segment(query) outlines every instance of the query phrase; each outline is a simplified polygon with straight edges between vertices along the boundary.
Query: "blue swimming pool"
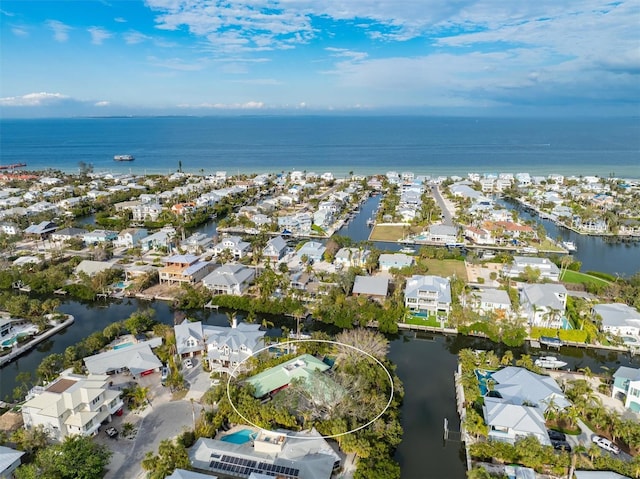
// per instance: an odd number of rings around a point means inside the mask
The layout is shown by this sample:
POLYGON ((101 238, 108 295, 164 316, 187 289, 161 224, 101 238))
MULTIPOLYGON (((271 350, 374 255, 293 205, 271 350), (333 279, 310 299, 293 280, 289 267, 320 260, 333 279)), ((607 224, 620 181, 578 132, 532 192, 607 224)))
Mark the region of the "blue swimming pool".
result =
POLYGON ((255 437, 255 433, 249 429, 245 429, 232 433, 221 438, 221 440, 225 442, 229 442, 235 444, 243 444, 251 440, 255 437))
POLYGON ((128 342, 126 343, 122 343, 114 346, 113 349, 115 350, 127 347, 133 344, 132 342, 128 342))
POLYGON ((491 378, 493 371, 482 370, 480 369, 476 369, 475 372, 477 379, 478 377, 479 385, 482 396, 486 395, 488 391, 487 381, 491 378))

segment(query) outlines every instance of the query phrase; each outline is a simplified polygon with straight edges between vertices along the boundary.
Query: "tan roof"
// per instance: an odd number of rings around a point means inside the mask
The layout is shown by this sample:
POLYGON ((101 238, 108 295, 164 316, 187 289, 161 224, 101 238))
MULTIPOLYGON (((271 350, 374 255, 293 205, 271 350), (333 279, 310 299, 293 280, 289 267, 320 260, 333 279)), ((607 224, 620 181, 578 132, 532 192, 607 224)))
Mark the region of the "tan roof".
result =
POLYGON ((47 388, 46 391, 54 393, 61 393, 65 391, 70 387, 76 384, 77 380, 69 379, 60 379, 47 388))

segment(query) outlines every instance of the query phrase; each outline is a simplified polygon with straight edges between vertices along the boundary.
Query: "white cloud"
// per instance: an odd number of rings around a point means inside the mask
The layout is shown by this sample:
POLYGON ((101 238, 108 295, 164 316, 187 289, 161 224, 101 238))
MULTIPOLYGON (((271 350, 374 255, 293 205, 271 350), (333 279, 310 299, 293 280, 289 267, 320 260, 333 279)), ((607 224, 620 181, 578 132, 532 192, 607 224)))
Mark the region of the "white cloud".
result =
POLYGON ((171 70, 186 71, 198 71, 204 69, 204 63, 202 62, 189 63, 180 58, 160 59, 154 56, 150 56, 146 59, 153 65, 159 67, 166 68, 171 70))
POLYGON ((95 103, 94 106, 99 107, 105 107, 110 105, 110 102, 108 101, 99 101, 95 103))
POLYGON ((135 30, 131 30, 123 34, 124 39, 127 44, 137 44, 151 39, 151 37, 135 30))
POLYGON ((0 8, 0 13, 3 15, 10 17, 14 17, 15 15, 14 13, 1 9, 0 8))
POLYGON ((37 93, 31 93, 20 96, 8 97, 0 98, 0 106, 40 106, 61 101, 69 98, 68 96, 58 93, 39 92, 37 93))
POLYGON ((67 41, 69 37, 68 33, 72 28, 72 27, 61 22, 56 20, 48 20, 46 23, 49 28, 53 31, 53 35, 55 40, 62 43, 67 41))
POLYGON ((127 23, 127 20, 122 17, 117 17, 113 19, 115 20, 114 21, 118 23, 127 23))
POLYGON ((29 32, 28 32, 27 28, 19 26, 13 26, 15 27, 11 27, 11 30, 14 35, 21 37, 25 37, 29 36, 29 32))
POLYGON ((105 40, 111 38, 113 34, 101 27, 94 26, 87 29, 91 36, 91 40, 92 44, 97 45, 102 45, 105 40))

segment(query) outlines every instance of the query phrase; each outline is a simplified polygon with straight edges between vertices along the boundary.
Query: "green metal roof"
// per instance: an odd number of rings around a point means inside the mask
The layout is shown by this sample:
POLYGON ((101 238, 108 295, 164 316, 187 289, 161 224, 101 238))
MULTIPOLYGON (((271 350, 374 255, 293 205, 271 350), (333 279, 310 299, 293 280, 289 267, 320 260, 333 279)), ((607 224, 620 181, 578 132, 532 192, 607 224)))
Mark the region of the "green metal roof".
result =
POLYGON ((254 397, 259 398, 273 391, 289 384, 293 379, 300 378, 307 379, 315 371, 325 372, 331 367, 308 353, 297 357, 262 372, 247 379, 246 381, 255 387, 254 397))

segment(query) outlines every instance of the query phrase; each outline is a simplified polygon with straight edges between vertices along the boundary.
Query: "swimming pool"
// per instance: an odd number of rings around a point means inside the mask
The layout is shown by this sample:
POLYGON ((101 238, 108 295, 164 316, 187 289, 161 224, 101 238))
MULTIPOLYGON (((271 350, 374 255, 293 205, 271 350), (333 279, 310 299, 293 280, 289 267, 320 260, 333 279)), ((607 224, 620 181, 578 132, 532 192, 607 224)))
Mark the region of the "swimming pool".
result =
POLYGON ((126 343, 122 343, 114 346, 113 349, 115 350, 127 347, 133 344, 132 342, 128 342, 126 343))
POLYGON ((235 444, 243 444, 255 438, 256 433, 249 429, 244 429, 239 431, 232 433, 221 438, 221 440, 225 442, 229 442, 235 444))
POLYGON ((6 339, 0 343, 0 344, 3 348, 7 348, 12 346, 17 342, 18 338, 29 336, 30 334, 26 332, 20 332, 10 338, 6 339))
POLYGON ((482 370, 480 369, 476 369, 475 372, 477 379, 478 377, 480 391, 482 396, 486 396, 488 391, 488 387, 487 383, 488 381, 492 377, 493 371, 482 370))

